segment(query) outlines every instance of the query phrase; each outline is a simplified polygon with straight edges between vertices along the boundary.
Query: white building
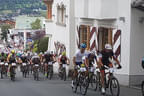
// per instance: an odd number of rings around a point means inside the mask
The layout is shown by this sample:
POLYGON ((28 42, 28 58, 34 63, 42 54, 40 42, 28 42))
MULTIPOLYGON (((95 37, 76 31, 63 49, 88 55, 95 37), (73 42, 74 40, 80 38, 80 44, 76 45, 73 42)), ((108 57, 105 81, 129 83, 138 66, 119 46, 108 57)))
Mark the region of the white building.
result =
POLYGON ((126 85, 133 85, 140 84, 143 79, 144 81, 144 71, 141 66, 141 61, 144 56, 144 42, 143 44, 144 38, 144 11, 143 2, 139 2, 140 0, 135 3, 134 4, 135 9, 131 6, 135 0, 75 0, 75 14, 76 20, 75 18, 76 26, 76 30, 77 44, 83 42, 87 43, 89 49, 93 50, 94 49, 100 50, 103 49, 105 44, 109 43, 113 45, 113 49, 117 57, 121 62, 121 64, 123 68, 120 70, 116 71, 116 75, 118 78, 121 84, 126 85))
POLYGON ((66 48, 66 50, 70 58, 72 58, 74 53, 79 46, 79 44, 83 42, 87 44, 87 50, 95 50, 99 51, 103 49, 105 44, 109 43, 113 46, 113 50, 115 54, 120 61, 123 68, 120 70, 116 70, 116 75, 122 85, 133 85, 140 84, 142 80, 144 80, 144 71, 141 66, 141 61, 144 56, 144 42, 143 44, 144 38, 144 9, 142 0, 136 0, 137 2, 134 3, 135 0, 44 0, 44 1, 47 5, 48 11, 48 16, 46 22, 46 31, 50 38, 49 43, 49 50, 55 51, 59 53, 66 48))
POLYGON ((74 53, 75 50, 74 49, 75 47, 71 45, 75 45, 72 43, 76 43, 72 41, 76 40, 74 39, 75 35, 74 36, 75 32, 74 33, 75 29, 75 25, 74 20, 75 22, 74 15, 74 0, 44 0, 44 2, 47 6, 48 10, 47 11, 47 17, 45 25, 46 29, 46 33, 49 37, 49 45, 48 49, 52 51, 55 51, 59 55, 62 51, 66 50, 67 54, 69 57, 73 55, 69 55, 73 53, 74 53))

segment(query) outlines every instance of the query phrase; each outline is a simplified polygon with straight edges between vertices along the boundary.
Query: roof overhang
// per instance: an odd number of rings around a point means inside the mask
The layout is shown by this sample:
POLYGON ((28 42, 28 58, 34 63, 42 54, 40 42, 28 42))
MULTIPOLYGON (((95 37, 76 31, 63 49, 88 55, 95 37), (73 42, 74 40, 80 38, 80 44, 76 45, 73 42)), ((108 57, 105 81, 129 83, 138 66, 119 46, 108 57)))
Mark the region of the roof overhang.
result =
POLYGON ((144 11, 144 0, 134 0, 132 3, 132 8, 136 8, 142 11, 144 11))

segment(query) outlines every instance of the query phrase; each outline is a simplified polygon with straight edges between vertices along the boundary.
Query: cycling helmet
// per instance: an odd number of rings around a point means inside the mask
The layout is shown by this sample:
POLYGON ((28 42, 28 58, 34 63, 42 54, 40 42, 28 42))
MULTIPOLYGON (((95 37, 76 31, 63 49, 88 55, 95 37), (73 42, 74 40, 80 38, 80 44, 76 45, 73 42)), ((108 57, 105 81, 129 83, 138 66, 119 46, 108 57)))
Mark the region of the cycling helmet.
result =
POLYGON ((105 49, 107 49, 111 50, 112 48, 113 47, 109 44, 105 44, 105 49))
POLYGON ((81 45, 80 43, 80 48, 86 48, 86 44, 82 43, 81 45))
POLYGON ((62 52, 62 56, 66 56, 66 52, 64 52, 66 51, 62 52))
POLYGON ((39 54, 35 53, 33 54, 36 56, 39 54))
POLYGON ((11 53, 14 54, 15 52, 15 50, 12 50, 11 53))

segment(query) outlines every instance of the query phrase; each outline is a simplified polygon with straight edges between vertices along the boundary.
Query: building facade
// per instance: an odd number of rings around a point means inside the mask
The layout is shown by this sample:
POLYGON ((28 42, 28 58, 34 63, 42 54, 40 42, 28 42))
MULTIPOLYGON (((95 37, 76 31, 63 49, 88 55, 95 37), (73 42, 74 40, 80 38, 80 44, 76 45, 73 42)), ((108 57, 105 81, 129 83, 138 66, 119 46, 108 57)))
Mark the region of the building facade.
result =
POLYGON ((143 40, 144 40, 143 35, 144 37, 144 9, 142 0, 44 0, 45 4, 46 4, 48 9, 47 12, 47 17, 45 26, 46 30, 46 34, 50 37, 49 44, 49 50, 54 51, 59 54, 63 51, 66 50, 67 54, 68 54, 69 58, 72 58, 75 52, 79 47, 80 43, 86 43, 87 45, 87 50, 96 50, 97 52, 102 50, 103 49, 105 44, 108 43, 112 45, 113 46, 113 50, 116 56, 119 60, 122 66, 122 69, 118 70, 116 70, 115 74, 119 80, 120 84, 125 85, 136 85, 142 83, 140 82, 144 80, 144 74, 143 70, 141 66, 141 61, 144 56, 144 50, 143 52, 144 47, 143 40))
POLYGON ((47 17, 45 25, 46 29, 46 33, 49 37, 49 44, 48 49, 55 52, 59 55, 64 51, 66 51, 69 58, 70 57, 71 57, 74 52, 74 49, 75 47, 71 45, 75 45, 75 34, 75 28, 74 10, 74 0, 44 0, 45 5, 46 3, 47 9, 47 17))
POLYGON ((103 49, 105 44, 108 43, 112 45, 113 46, 113 50, 116 56, 119 60, 120 61, 123 68, 121 70, 117 70, 116 72, 116 76, 117 76, 121 84, 126 85, 135 85, 140 84, 143 79, 144 81, 144 74, 143 70, 141 66, 141 61, 144 56, 144 46, 143 42, 144 30, 142 26, 144 26, 143 20, 144 14, 143 9, 138 7, 133 8, 131 5, 133 4, 134 0, 75 0, 75 14, 76 20, 75 18, 76 26, 76 34, 77 48, 78 48, 80 43, 83 42, 87 44, 87 49, 90 50, 96 50, 97 52, 103 49))

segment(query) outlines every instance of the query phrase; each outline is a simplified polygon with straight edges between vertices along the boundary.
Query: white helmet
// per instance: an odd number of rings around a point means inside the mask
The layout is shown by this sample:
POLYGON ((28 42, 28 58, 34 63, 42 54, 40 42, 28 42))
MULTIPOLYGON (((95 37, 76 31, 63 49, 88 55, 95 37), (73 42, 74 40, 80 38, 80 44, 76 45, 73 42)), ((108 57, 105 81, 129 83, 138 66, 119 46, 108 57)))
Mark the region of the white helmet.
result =
POLYGON ((109 44, 105 44, 105 49, 107 49, 112 50, 112 46, 109 44))

